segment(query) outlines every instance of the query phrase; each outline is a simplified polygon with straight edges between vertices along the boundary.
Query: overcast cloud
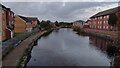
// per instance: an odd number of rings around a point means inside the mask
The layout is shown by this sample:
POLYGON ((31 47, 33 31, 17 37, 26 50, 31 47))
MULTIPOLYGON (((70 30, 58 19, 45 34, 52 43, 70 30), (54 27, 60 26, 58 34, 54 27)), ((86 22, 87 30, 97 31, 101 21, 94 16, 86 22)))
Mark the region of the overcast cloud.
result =
POLYGON ((71 22, 77 20, 85 20, 89 19, 89 17, 97 13, 98 12, 108 9, 113 8, 118 6, 118 3, 116 2, 4 2, 3 4, 7 7, 11 8, 15 13, 15 14, 19 15, 28 16, 35 16, 39 18, 39 20, 46 20, 57 21, 55 20, 60 21, 67 21, 71 22))

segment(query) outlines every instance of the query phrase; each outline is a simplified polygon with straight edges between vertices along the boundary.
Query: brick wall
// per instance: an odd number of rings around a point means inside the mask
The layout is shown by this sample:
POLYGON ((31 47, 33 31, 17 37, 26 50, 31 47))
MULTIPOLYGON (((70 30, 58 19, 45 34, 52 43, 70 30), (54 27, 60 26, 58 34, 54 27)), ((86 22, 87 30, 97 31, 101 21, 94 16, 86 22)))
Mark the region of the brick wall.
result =
POLYGON ((96 29, 107 30, 113 30, 113 26, 112 26, 108 24, 109 15, 104 15, 106 16, 101 16, 93 18, 92 17, 90 23, 89 21, 90 28, 96 29))
POLYGON ((32 27, 36 27, 38 25, 37 22, 38 24, 37 20, 33 21, 32 22, 32 27))
POLYGON ((6 10, 2 10, 2 41, 7 39, 6 34, 6 10))
POLYGON ((26 23, 26 22, 18 16, 15 16, 15 32, 26 32, 26 26, 27 28, 26 23))

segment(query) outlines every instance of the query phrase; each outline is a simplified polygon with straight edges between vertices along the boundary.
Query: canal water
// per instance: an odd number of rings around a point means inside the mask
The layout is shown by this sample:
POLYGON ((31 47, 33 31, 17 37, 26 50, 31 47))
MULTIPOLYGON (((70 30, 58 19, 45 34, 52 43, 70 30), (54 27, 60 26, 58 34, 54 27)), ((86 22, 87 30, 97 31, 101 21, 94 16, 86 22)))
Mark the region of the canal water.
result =
POLYGON ((48 35, 41 37, 38 41, 36 46, 34 46, 31 52, 30 59, 27 64, 26 66, 110 66, 110 64, 113 59, 106 53, 107 47, 108 42, 104 40, 91 36, 85 36, 79 35, 74 31, 72 29, 64 28, 63 29, 55 30, 54 30, 48 35))

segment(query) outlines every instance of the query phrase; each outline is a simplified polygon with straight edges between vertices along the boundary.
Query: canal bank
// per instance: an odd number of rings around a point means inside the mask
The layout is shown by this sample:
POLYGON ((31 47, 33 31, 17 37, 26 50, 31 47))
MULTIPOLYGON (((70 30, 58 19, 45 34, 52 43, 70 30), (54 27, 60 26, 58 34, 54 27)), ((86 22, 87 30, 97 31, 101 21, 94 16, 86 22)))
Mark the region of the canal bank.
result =
POLYGON ((116 39, 118 34, 117 31, 111 31, 101 30, 91 29, 85 28, 84 31, 89 34, 101 37, 108 39, 115 40, 116 39))
MULTIPOLYGON (((106 52, 107 50, 107 52, 110 57, 113 56, 114 56, 114 59, 112 63, 111 61, 111 66, 114 68, 120 68, 120 48, 118 43, 120 43, 116 41, 118 41, 118 32, 116 31, 111 31, 101 30, 93 29, 85 28, 83 29, 74 30, 78 33, 77 34, 83 35, 86 34, 84 35, 89 36, 98 37, 108 41, 109 43, 106 45, 108 46, 106 52)), ((97 43, 100 44, 100 47, 102 45, 101 42, 103 40, 97 42, 96 40, 96 45, 97 43)))
MULTIPOLYGON (((26 52, 31 49, 33 45, 34 45, 36 40, 42 36, 40 35, 42 35, 48 31, 42 31, 41 33, 41 31, 29 37, 24 40, 15 48, 4 58, 2 62, 3 68, 9 66, 15 66, 19 67, 19 64, 20 66, 23 59, 24 58, 25 59, 24 55, 26 55, 26 52)), ((53 30, 53 29, 52 28, 52 30, 53 30)))
POLYGON ((24 68, 28 62, 28 61, 30 58, 30 54, 32 50, 32 49, 36 44, 37 46, 37 43, 38 39, 39 39, 44 36, 46 36, 54 30, 55 29, 52 29, 48 30, 43 33, 33 41, 25 51, 23 55, 20 60, 20 61, 17 66, 17 68, 24 68))

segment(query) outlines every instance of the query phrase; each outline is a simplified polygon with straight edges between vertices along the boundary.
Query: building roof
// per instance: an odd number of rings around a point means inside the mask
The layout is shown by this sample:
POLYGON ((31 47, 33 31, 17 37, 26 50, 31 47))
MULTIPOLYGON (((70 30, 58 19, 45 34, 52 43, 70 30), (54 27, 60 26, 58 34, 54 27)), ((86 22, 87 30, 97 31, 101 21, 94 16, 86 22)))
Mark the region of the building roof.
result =
POLYGON ((8 10, 13 13, 15 12, 11 11, 11 9, 4 6, 5 5, 0 4, 0 7, 5 10, 8 10))
POLYGON ((88 20, 84 23, 87 23, 91 20, 88 20))
POLYGON ((18 15, 20 18, 27 22, 29 22, 29 21, 26 17, 18 15))
POLYGON ((0 4, 0 7, 3 8, 7 9, 4 5, 0 4))
POLYGON ((84 22, 86 22, 82 20, 78 20, 73 22, 81 22, 79 23, 84 22))
POLYGON ((89 18, 99 17, 100 16, 109 15, 115 13, 120 10, 120 6, 117 7, 103 11, 96 14, 89 18))
POLYGON ((17 15, 25 21, 27 22, 25 23, 30 23, 34 20, 38 20, 37 17, 26 17, 19 15, 17 15))
POLYGON ((25 17, 30 20, 28 21, 38 20, 38 18, 36 17, 25 17))

